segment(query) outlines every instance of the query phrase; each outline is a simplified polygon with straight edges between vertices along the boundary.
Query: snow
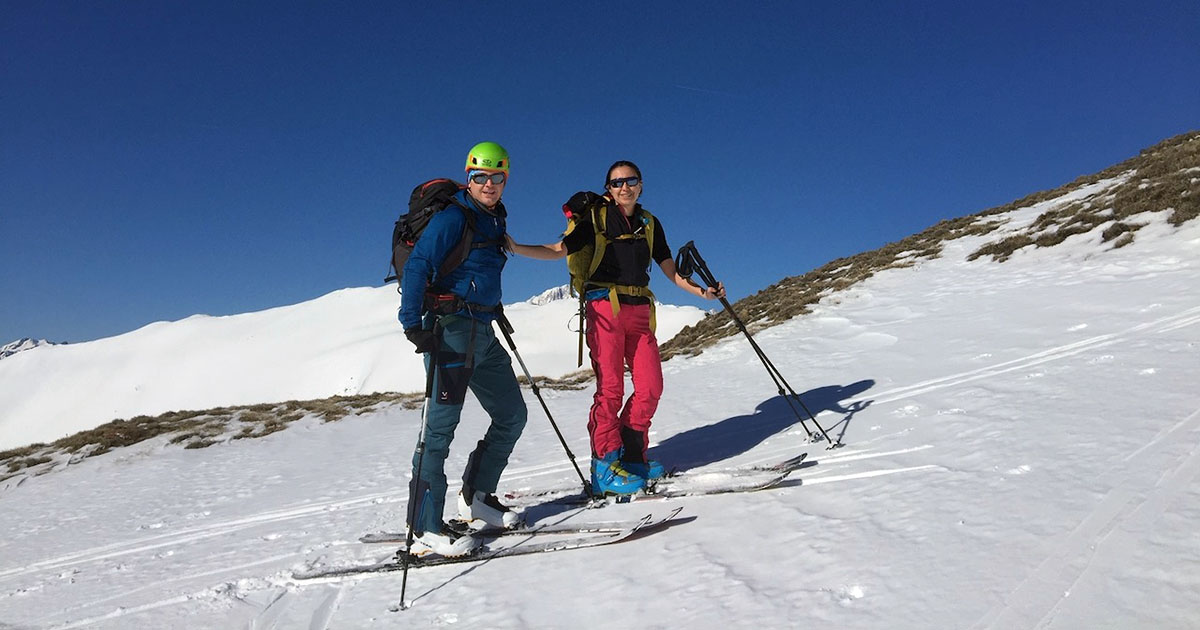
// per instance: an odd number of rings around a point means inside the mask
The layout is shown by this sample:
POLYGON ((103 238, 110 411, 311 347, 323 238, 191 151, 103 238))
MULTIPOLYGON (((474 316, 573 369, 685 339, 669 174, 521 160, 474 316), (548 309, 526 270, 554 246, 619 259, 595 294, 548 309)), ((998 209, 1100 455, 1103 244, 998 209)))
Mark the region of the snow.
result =
MULTIPOLYGON (((394 286, 343 289, 301 304, 224 317, 197 315, 175 322, 158 322, 126 334, 86 343, 36 347, 6 358, 0 366, 0 451, 35 442, 49 442, 116 419, 167 412, 390 391, 419 391, 423 384, 423 363, 404 337, 396 318, 400 295, 394 286)), ((577 353, 563 350, 577 347, 577 323, 567 328, 579 302, 565 297, 564 286, 504 308, 514 327, 513 338, 532 375, 556 377, 577 370, 577 353)), ((658 305, 658 336, 664 341, 705 315, 697 307, 658 305)))
MULTIPOLYGON (((327 424, 311 417, 267 437, 187 451, 158 440, 83 460, 0 493, 0 627, 86 628, 643 628, 816 627, 870 629, 1146 628, 1184 630, 1200 626, 1200 372, 1200 221, 1171 229, 1158 214, 1126 248, 1111 249, 1092 234, 1076 235, 1055 248, 1021 250, 1005 263, 966 259, 984 236, 952 241, 941 258, 886 272, 820 303, 812 314, 760 331, 754 338, 842 448, 811 443, 743 336, 727 339, 698 356, 665 363, 666 391, 653 427, 654 455, 667 464, 706 472, 737 465, 770 464, 807 450, 812 464, 770 491, 614 505, 596 511, 537 505, 525 513, 537 523, 626 519, 683 507, 684 523, 613 546, 417 570, 408 575, 408 610, 393 613, 402 582, 398 573, 299 585, 289 575, 314 563, 375 560, 393 549, 354 542, 363 533, 401 527, 419 412, 392 407, 327 424)), ((512 490, 570 486, 579 480, 536 399, 527 391, 531 420, 500 485, 512 490)), ((591 391, 542 391, 574 454, 587 456, 586 421, 591 391)), ((231 339, 187 363, 190 386, 243 361, 250 324, 227 328, 231 339)), ((482 410, 469 401, 447 469, 453 481, 487 424, 482 410)), ((217 323, 201 317, 178 324, 182 338, 217 323)), ((49 346, 9 357, 8 362, 66 350, 49 346)), ((350 344, 346 338, 307 339, 332 350, 350 344)), ((114 370, 106 355, 96 354, 93 369, 114 370)), ((277 395, 272 376, 253 377, 277 395)))

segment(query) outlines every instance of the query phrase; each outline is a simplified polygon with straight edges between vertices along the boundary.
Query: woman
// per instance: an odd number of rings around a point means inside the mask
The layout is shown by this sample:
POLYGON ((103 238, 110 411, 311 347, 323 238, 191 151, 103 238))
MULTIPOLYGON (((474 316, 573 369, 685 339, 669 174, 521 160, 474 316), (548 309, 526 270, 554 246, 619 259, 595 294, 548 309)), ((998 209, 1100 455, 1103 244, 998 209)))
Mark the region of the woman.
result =
POLYGON ((540 260, 555 260, 593 248, 591 261, 576 283, 586 301, 586 337, 597 384, 588 424, 592 450, 591 484, 595 493, 625 495, 636 493, 665 472, 661 464, 646 459, 649 428, 663 389, 661 361, 653 327, 653 296, 649 289, 649 264, 652 259, 671 282, 690 294, 710 300, 725 296, 724 287, 702 289, 678 274, 660 222, 637 203, 644 187, 640 169, 630 161, 618 161, 608 169, 603 197, 589 192, 577 193, 563 206, 573 225, 558 243, 543 245, 520 245, 508 237, 508 248, 515 253, 540 260), (623 405, 624 366, 631 368, 634 392, 623 405))

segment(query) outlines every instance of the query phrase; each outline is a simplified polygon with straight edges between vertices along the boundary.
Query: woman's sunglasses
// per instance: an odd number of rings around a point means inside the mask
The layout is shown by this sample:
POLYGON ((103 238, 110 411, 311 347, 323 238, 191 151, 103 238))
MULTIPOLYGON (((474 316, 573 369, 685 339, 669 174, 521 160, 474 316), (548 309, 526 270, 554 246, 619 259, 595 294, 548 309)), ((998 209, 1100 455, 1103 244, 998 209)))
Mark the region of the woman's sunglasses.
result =
POLYGON ((485 172, 475 172, 470 175, 469 178, 474 184, 483 185, 489 181, 490 181, 495 185, 503 184, 506 180, 506 174, 502 172, 489 173, 485 172))
POLYGON ((610 188, 616 189, 626 185, 630 187, 637 186, 640 182, 640 178, 636 176, 629 177, 612 179, 607 183, 610 188))

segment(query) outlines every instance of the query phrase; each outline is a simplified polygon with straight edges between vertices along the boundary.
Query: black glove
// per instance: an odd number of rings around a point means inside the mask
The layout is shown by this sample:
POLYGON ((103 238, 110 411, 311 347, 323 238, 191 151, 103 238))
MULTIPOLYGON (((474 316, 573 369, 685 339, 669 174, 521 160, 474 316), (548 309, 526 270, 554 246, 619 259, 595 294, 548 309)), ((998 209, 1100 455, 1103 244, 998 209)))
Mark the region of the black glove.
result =
POLYGON ((419 354, 430 353, 434 352, 438 348, 439 342, 438 338, 431 329, 413 328, 403 332, 408 339, 416 348, 415 352, 419 354))
POLYGON ((593 205, 602 198, 591 191, 582 191, 574 194, 563 206, 564 213, 571 217, 582 214, 588 207, 593 205))

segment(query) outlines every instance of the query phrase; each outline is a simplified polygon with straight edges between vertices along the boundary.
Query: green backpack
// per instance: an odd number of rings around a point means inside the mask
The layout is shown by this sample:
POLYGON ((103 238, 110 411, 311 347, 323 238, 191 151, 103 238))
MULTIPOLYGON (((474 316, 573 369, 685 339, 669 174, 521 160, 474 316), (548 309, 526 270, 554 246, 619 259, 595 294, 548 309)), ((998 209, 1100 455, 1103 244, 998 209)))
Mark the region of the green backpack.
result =
POLYGON ((640 217, 646 229, 636 234, 624 234, 614 239, 607 236, 605 224, 611 199, 589 192, 584 192, 572 197, 573 201, 579 198, 583 204, 567 204, 562 207, 567 220, 567 226, 562 237, 566 237, 588 218, 594 229, 594 238, 592 243, 567 256, 567 264, 570 277, 570 290, 572 295, 578 295, 580 302, 580 315, 578 365, 582 365, 584 339, 584 327, 586 303, 584 287, 607 288, 614 315, 620 311, 619 295, 633 295, 651 298, 651 330, 655 329, 654 297, 649 287, 622 285, 591 280, 603 258, 609 243, 615 240, 645 240, 649 249, 653 252, 654 227, 656 223, 652 214, 643 209, 640 217), (571 205, 582 206, 574 210, 571 205))

